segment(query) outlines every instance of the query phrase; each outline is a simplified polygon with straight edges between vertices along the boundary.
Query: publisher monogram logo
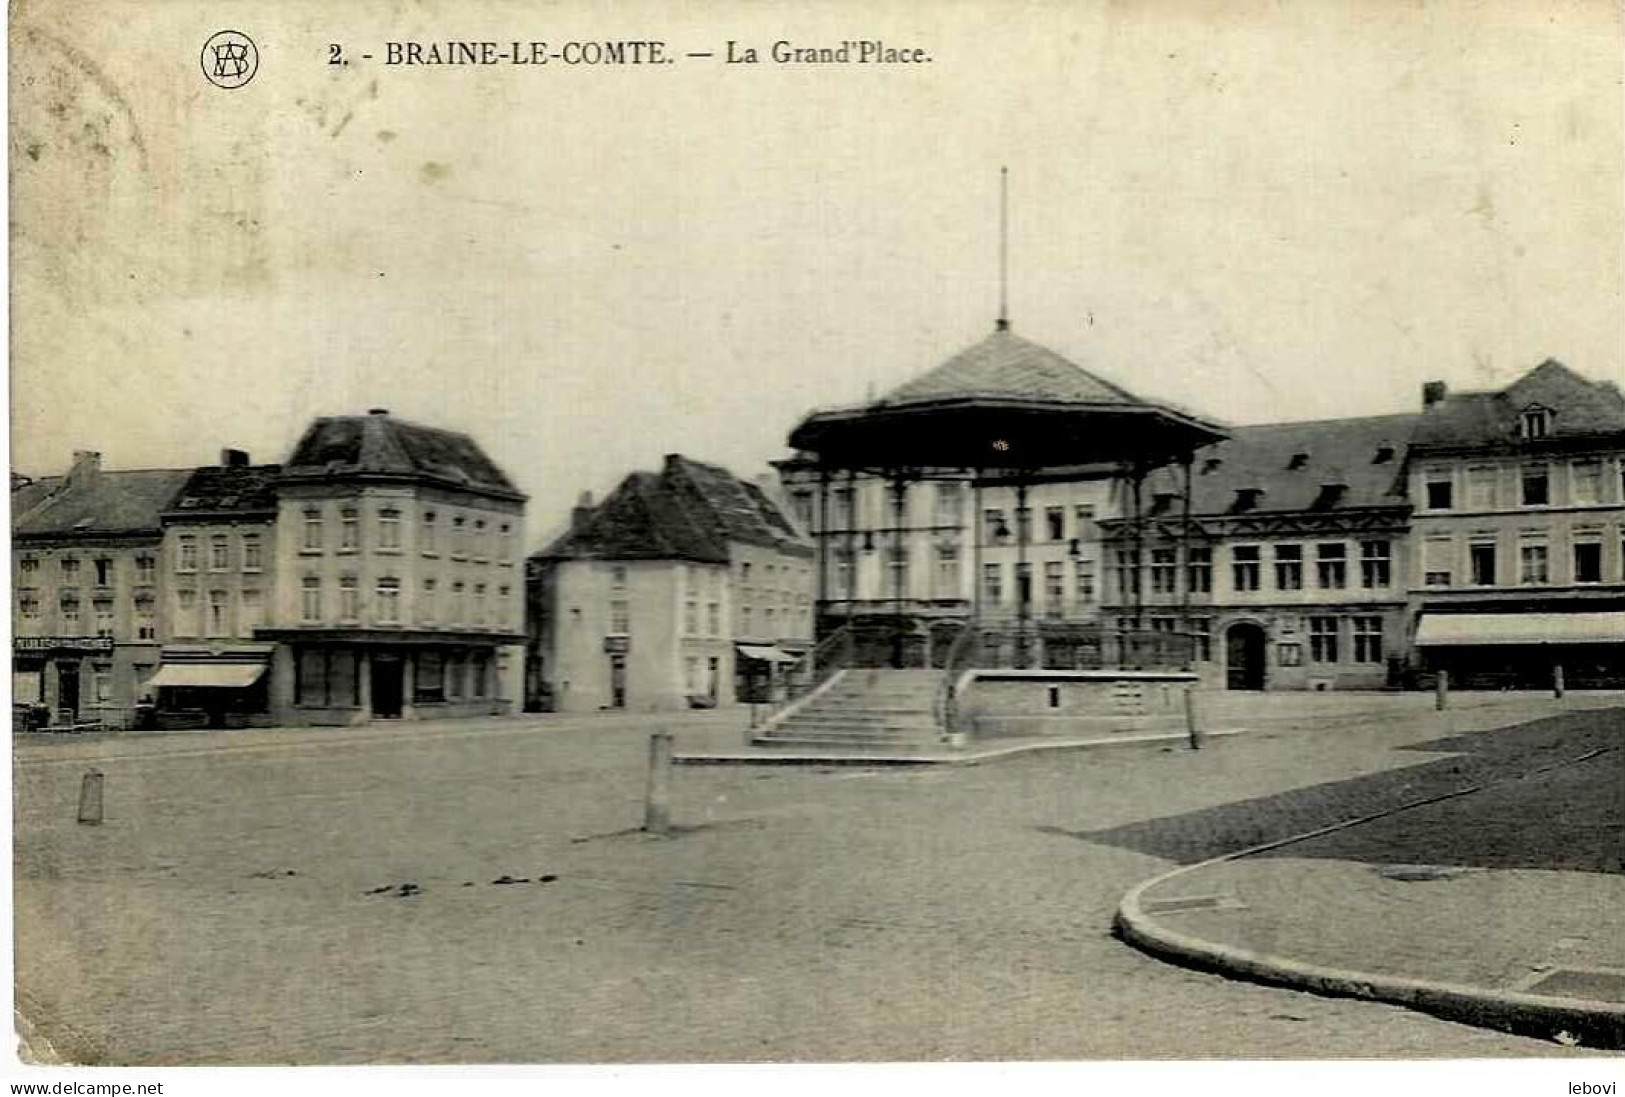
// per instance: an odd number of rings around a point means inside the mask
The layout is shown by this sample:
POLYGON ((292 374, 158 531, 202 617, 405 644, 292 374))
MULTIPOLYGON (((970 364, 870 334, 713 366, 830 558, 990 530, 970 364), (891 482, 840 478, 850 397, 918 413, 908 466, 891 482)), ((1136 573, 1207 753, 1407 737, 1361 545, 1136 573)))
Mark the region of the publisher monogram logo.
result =
POLYGON ((253 41, 245 34, 232 30, 224 30, 216 33, 207 40, 203 48, 200 61, 204 75, 214 86, 229 89, 241 87, 252 79, 258 68, 258 53, 253 41))

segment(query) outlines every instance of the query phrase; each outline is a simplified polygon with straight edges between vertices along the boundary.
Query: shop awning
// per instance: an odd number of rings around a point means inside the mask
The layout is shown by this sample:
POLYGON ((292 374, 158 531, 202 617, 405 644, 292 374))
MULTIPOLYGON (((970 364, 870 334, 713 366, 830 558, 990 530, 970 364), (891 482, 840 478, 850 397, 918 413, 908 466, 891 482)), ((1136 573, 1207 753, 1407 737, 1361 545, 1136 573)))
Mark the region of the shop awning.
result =
POLYGON ((1476 614, 1425 614, 1420 622, 1415 642, 1418 647, 1556 644, 1592 644, 1625 643, 1625 612, 1578 612, 1572 613, 1476 614))
POLYGON ((790 654, 775 646, 766 646, 744 645, 736 645, 737 652, 746 658, 775 663, 791 663, 797 661, 797 657, 790 654))
POLYGON ((167 687, 242 688, 255 684, 268 668, 263 664, 227 663, 198 663, 163 664, 147 683, 148 688, 167 687))

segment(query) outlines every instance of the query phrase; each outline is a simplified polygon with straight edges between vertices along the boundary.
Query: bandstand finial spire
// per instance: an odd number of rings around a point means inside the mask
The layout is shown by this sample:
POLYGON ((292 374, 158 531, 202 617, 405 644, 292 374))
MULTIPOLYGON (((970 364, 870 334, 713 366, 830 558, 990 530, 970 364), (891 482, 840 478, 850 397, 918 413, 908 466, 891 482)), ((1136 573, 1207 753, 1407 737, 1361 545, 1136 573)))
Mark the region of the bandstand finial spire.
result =
POLYGON ((1000 172, 999 264, 999 309, 996 324, 996 331, 1008 331, 1010 326, 1008 304, 1008 168, 1001 165, 1000 172))

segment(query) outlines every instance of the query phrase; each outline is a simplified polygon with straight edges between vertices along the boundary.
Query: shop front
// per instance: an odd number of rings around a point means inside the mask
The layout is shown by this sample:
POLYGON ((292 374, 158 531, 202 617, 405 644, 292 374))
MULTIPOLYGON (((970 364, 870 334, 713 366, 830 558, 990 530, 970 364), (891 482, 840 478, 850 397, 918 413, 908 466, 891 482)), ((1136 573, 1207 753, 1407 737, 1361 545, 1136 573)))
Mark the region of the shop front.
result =
POLYGON ((155 662, 152 645, 119 645, 109 636, 64 636, 60 637, 15 637, 13 648, 13 726, 30 730, 50 727, 83 729, 94 724, 113 729, 132 726, 143 679, 151 673, 155 662))
POLYGON ((238 644, 226 646, 173 645, 163 648, 161 666, 147 684, 155 702, 155 724, 161 728, 205 727, 226 728, 269 726, 272 722, 269 680, 274 644, 238 644))
POLYGON ((494 640, 488 643, 472 640, 383 637, 352 640, 303 639, 276 644, 268 696, 275 724, 299 726, 343 726, 377 721, 442 719, 505 714, 511 706, 502 685, 502 647, 494 640))

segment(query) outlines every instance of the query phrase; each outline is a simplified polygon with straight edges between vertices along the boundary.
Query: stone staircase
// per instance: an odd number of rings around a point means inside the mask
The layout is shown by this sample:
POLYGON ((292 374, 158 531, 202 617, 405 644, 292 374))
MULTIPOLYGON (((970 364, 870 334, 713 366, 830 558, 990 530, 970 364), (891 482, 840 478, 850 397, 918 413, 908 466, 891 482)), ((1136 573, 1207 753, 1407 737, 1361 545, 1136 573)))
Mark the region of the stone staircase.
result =
POLYGON ((847 752, 913 752, 943 749, 942 732, 935 719, 935 706, 942 670, 853 668, 845 671, 825 690, 775 724, 761 730, 752 738, 756 745, 847 752))

